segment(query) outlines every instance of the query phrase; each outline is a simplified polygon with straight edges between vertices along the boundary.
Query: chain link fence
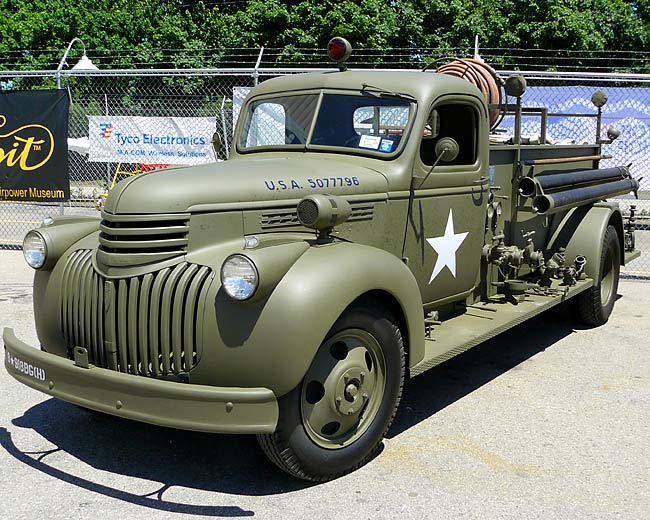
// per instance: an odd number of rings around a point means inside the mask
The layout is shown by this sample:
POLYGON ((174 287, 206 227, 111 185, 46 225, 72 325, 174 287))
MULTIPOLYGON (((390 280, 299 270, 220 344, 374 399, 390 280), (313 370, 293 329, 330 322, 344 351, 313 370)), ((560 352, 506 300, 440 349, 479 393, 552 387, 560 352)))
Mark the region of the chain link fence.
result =
MULTIPOLYGON (((217 122, 215 130, 230 139, 239 108, 247 91, 258 82, 279 75, 326 70, 297 68, 251 68, 224 69, 63 71, 60 78, 55 71, 24 71, 0 72, 0 91, 56 88, 58 78, 70 97, 69 142, 69 174, 71 186, 71 199, 63 204, 0 202, 0 247, 19 248, 25 233, 51 214, 97 214, 97 204, 115 182, 156 166, 139 163, 101 163, 88 161, 87 137, 89 133, 88 116, 215 117, 217 122)), ((610 101, 603 109, 603 132, 612 125, 621 131, 620 138, 603 147, 603 152, 613 157, 601 163, 603 167, 630 164, 634 177, 644 177, 639 201, 629 197, 620 198, 623 213, 629 214, 631 204, 636 206, 637 224, 637 246, 644 254, 624 269, 626 275, 650 277, 650 177, 645 172, 650 169, 650 75, 636 74, 521 72, 526 77, 529 88, 523 98, 525 106, 549 108, 547 139, 552 142, 595 142, 597 120, 593 117, 568 117, 567 114, 595 115, 596 110, 589 98, 596 89, 606 90, 610 101)), ((542 133, 539 115, 524 118, 522 135, 532 143, 538 142, 542 133)), ((228 145, 218 150, 218 159, 228 159, 228 145)), ((513 124, 507 116, 500 127, 507 130, 513 124)), ((365 113, 360 110, 356 123, 363 126, 365 113)), ((504 77, 512 72, 500 71, 504 77)))

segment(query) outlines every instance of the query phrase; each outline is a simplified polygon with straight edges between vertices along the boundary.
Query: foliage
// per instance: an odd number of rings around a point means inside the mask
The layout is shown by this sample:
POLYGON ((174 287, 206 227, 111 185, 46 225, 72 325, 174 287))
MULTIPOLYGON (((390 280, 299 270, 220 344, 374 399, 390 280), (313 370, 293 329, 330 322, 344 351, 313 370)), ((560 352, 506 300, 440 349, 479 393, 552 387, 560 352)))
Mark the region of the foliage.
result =
POLYGON ((648 27, 644 27, 644 20, 633 8, 631 3, 620 0, 476 0, 420 1, 414 0, 413 5, 416 12, 422 13, 422 40, 419 44, 434 47, 471 45, 475 34, 479 35, 484 47, 507 47, 553 49, 592 50, 642 50, 647 37, 648 27))
MULTIPOLYGON (((77 35, 86 43, 91 58, 111 67, 157 66, 163 68, 216 66, 227 62, 232 65, 242 58, 235 54, 226 60, 221 49, 268 46, 284 50, 278 55, 282 60, 306 60, 303 48, 322 48, 333 35, 348 37, 356 48, 376 49, 403 48, 416 49, 433 47, 450 50, 471 47, 476 34, 484 48, 568 49, 575 51, 643 51, 650 40, 650 0, 409 0, 293 0, 252 0, 244 2, 205 0, 0 0, 0 22, 4 30, 0 42, 0 68, 55 68, 69 41, 77 35)), ((74 47, 71 62, 79 56, 81 49, 74 47)))

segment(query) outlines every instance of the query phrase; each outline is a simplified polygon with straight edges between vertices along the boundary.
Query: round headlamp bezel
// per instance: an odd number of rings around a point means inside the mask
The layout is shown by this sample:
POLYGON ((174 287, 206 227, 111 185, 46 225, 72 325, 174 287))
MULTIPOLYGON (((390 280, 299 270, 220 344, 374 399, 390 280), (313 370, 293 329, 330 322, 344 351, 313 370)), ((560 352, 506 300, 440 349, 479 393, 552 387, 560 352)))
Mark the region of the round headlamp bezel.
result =
POLYGON ((32 268, 37 270, 42 268, 46 263, 48 255, 47 241, 43 235, 36 230, 30 230, 25 236, 23 240, 22 249, 26 263, 32 268), (40 261, 34 261, 34 256, 33 252, 39 251, 39 248, 32 247, 31 250, 28 246, 28 241, 33 237, 40 241, 42 245, 40 248, 42 252, 42 256, 40 261))
MULTIPOLYGON (((245 255, 237 253, 229 256, 223 262, 220 272, 221 285, 228 296, 234 300, 239 301, 246 301, 251 299, 256 293, 259 287, 259 272, 256 265, 250 258, 245 255), (229 263, 234 261, 239 261, 248 264, 254 277, 253 282, 247 281, 251 286, 251 290, 242 296, 232 290, 232 284, 229 284, 226 278, 227 273, 225 272, 229 263)), ((230 276, 227 278, 237 278, 234 276, 230 276)))

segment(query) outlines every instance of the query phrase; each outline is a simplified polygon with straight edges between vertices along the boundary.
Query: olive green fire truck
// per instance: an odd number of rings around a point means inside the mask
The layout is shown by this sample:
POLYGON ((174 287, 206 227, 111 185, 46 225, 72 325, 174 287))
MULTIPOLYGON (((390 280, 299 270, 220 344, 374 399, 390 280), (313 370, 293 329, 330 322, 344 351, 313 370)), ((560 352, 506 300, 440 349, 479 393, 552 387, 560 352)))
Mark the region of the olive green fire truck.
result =
POLYGON ((87 409, 158 425, 207 432, 256 434, 263 450, 275 464, 295 477, 316 481, 333 479, 365 464, 377 451, 396 412, 405 381, 565 301, 587 325, 606 323, 615 303, 620 266, 636 257, 633 225, 608 197, 636 191, 639 185, 625 166, 600 168, 601 146, 617 136, 613 128, 602 139, 601 112, 607 98, 601 91, 594 94, 596 133, 593 144, 547 144, 548 109, 524 107, 525 80, 518 75, 503 79, 479 59, 459 59, 435 69, 391 72, 347 70, 348 42, 334 38, 329 51, 339 70, 270 79, 253 88, 243 105, 227 162, 140 174, 120 182, 108 195, 100 218, 52 217, 26 236, 22 250, 34 271, 34 314, 40 349, 27 345, 10 328, 4 329, 5 367, 15 379, 42 392, 87 409), (521 133, 522 117, 539 117, 542 133, 536 140, 521 133), (512 135, 490 133, 506 118, 513 121, 512 135))

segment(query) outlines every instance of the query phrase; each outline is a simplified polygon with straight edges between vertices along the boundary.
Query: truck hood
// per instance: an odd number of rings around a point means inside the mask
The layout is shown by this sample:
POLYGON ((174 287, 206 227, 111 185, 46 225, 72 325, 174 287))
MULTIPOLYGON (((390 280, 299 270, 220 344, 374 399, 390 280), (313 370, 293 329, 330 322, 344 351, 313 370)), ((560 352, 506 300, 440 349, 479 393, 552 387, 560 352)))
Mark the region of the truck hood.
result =
POLYGON ((258 207, 265 202, 296 200, 313 193, 326 193, 336 195, 387 194, 388 183, 385 177, 377 171, 345 161, 320 157, 269 157, 239 158, 229 161, 193 167, 175 168, 138 175, 118 183, 106 199, 104 211, 115 214, 186 213, 184 212, 219 210, 219 205, 231 203, 254 203, 258 207))

